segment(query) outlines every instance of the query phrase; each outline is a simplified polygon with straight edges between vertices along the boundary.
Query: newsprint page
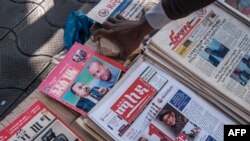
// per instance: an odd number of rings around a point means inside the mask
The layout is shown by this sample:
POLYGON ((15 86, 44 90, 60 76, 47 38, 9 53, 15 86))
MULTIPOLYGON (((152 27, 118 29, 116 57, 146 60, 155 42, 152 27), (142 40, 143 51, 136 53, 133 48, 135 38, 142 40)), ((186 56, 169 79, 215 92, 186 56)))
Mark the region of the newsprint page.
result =
POLYGON ((0 141, 83 141, 70 129, 55 115, 41 102, 41 101, 37 100, 26 110, 16 119, 4 129, 5 130, 0 131, 0 141))
POLYGON ((154 51, 163 53, 168 59, 182 66, 182 70, 187 73, 190 72, 196 77, 201 79, 209 85, 202 85, 205 87, 215 88, 219 93, 221 97, 229 100, 233 104, 250 116, 250 40, 250 28, 246 25, 216 5, 212 4, 206 8, 197 11, 187 17, 170 23, 164 27, 153 36, 151 42, 151 46, 154 51))
POLYGON ((223 128, 224 124, 238 124, 228 116, 203 99, 186 87, 171 77, 156 65, 151 63, 145 59, 139 58, 131 68, 117 84, 118 89, 114 88, 110 93, 109 97, 105 97, 94 109, 89 112, 89 118, 97 125, 115 140, 124 141, 134 141, 146 139, 155 141, 170 140, 168 141, 177 140, 204 140, 223 141, 223 128))

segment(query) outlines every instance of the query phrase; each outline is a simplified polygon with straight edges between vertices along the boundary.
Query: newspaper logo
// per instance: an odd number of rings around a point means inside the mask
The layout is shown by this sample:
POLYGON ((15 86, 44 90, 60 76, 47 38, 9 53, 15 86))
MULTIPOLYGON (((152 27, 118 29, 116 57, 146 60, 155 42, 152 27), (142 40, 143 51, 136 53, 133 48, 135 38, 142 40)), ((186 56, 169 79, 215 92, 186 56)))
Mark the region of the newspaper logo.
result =
POLYGON ((110 9, 114 9, 115 8, 121 4, 122 0, 110 0, 108 4, 105 6, 110 9))
POLYGON ((118 114, 119 118, 120 117, 130 124, 139 114, 142 110, 148 103, 156 93, 158 91, 146 82, 141 78, 137 78, 132 84, 123 94, 112 106, 111 108, 114 112, 118 114))
POLYGON ((173 50, 177 49, 176 48, 182 41, 192 30, 192 28, 193 30, 195 26, 196 27, 201 20, 201 18, 197 18, 195 17, 189 21, 186 22, 177 32, 173 30, 171 30, 169 37, 171 41, 172 42, 168 45, 173 46, 172 49, 173 50))
POLYGON ((107 17, 109 14, 109 10, 105 9, 101 9, 98 13, 99 16, 102 17, 107 17))
MULTIPOLYGON (((53 82, 55 81, 55 84, 53 84, 52 83, 51 88, 48 89, 48 86, 44 87, 46 88, 45 90, 46 92, 46 89, 49 90, 48 92, 53 95, 59 97, 61 97, 69 86, 70 86, 71 82, 75 79, 79 72, 78 70, 70 66, 71 67, 69 67, 63 72, 62 76, 60 76, 58 80, 57 80, 51 81, 53 82)), ((54 78, 56 79, 56 77, 54 78)))

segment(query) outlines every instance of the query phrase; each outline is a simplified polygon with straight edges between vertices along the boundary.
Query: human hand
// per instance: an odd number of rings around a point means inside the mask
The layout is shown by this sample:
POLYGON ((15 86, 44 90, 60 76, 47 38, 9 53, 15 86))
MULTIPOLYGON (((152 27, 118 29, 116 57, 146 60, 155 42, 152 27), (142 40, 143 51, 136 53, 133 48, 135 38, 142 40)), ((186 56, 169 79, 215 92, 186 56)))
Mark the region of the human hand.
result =
POLYGON ((99 93, 102 94, 106 94, 108 92, 108 88, 102 87, 101 86, 98 90, 99 93))
POLYGON ((145 17, 144 16, 141 20, 137 21, 126 20, 126 19, 119 15, 115 17, 110 17, 110 18, 102 24, 104 28, 100 29, 93 33, 94 41, 98 41, 102 38, 104 38, 108 39, 112 42, 120 47, 121 52, 120 57, 124 59, 125 58, 127 57, 134 51, 139 47, 140 43, 144 37, 146 35, 152 31, 153 30, 151 26, 148 23, 145 17))

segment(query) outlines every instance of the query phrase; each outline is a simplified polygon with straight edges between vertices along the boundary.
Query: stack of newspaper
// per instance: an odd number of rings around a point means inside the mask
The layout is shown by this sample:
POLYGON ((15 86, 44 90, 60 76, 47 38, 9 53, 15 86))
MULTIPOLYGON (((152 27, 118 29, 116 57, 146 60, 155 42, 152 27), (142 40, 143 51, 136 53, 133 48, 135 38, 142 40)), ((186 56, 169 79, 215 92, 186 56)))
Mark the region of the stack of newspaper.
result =
POLYGON ((224 109, 233 117, 243 121, 250 122, 250 81, 249 83, 250 75, 250 27, 233 16, 216 4, 213 4, 205 8, 195 12, 187 17, 170 23, 164 27, 157 33, 153 36, 147 49, 161 56, 165 60, 166 60, 174 72, 181 72, 188 83, 192 83, 200 86, 205 93, 204 97, 211 98, 214 100, 215 104, 224 109))
POLYGON ((0 133, 0 140, 3 141, 52 141, 50 140, 59 141, 83 141, 76 133, 63 123, 64 122, 60 119, 45 106, 41 101, 37 100, 27 109, 18 117, 10 124, 3 130, 0 133))
MULTIPOLYGON (((143 49, 145 53, 140 55, 131 63, 128 71, 120 65, 104 57, 98 55, 84 46, 77 44, 75 46, 66 57, 50 75, 40 87, 40 90, 82 114, 83 116, 75 121, 96 140, 112 140, 127 141, 148 140, 152 141, 173 140, 223 140, 223 130, 225 124, 243 124, 250 123, 250 47, 249 16, 243 12, 242 4, 238 3, 241 7, 237 10, 232 8, 227 0, 221 1, 199 10, 193 13, 187 17, 170 23, 157 32, 143 49), (102 63, 103 68, 112 68, 120 73, 112 84, 98 100, 92 99, 95 85, 101 86, 101 78, 88 69, 94 60, 102 63), (83 89, 89 93, 86 95, 81 95, 79 91, 75 91, 74 88, 83 89), (85 101, 95 101, 94 104, 85 101), (84 87, 89 86, 89 91, 84 87), (83 83, 81 86, 79 82, 83 83)), ((155 6, 160 1, 156 0, 111 0, 107 1, 102 1, 86 15, 102 24, 108 17, 120 14, 126 18, 132 20, 136 20, 142 17, 147 10, 155 6)), ((101 91, 95 93, 101 94, 101 91)))

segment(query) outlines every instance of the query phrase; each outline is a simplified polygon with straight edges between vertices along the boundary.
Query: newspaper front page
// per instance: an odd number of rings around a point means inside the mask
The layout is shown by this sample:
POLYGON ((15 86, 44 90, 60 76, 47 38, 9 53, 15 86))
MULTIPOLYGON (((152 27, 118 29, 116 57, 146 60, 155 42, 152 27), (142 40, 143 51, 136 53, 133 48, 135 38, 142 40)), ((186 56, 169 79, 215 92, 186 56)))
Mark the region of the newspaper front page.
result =
POLYGON ((66 55, 54 69, 50 73, 43 81, 39 86, 38 90, 60 102, 66 106, 74 110, 84 116, 104 97, 105 97, 107 92, 115 85, 122 75, 126 70, 126 67, 111 59, 107 57, 101 55, 94 51, 90 48, 86 46, 76 42, 69 51, 66 55))
POLYGON ((135 141, 144 139, 157 141, 164 140, 223 140, 223 124, 237 124, 232 119, 210 104, 186 87, 171 77, 156 65, 152 64, 146 60, 139 59, 125 75, 122 80, 118 83, 119 89, 113 89, 112 94, 104 99, 88 114, 90 119, 111 136, 114 140, 127 141, 135 141))
POLYGON ((95 21, 102 24, 107 18, 113 16, 117 15, 121 15, 125 18, 131 20, 136 20, 140 19, 144 14, 145 16, 145 12, 154 7, 159 1, 160 0, 102 0, 92 9, 88 12, 87 16, 91 18, 95 21))
POLYGON ((144 52, 144 54, 150 58, 153 62, 158 62, 158 63, 164 70, 168 72, 168 74, 175 78, 175 79, 183 84, 199 95, 204 98, 210 102, 215 106, 219 108, 237 121, 242 124, 249 124, 250 120, 250 116, 245 113, 245 111, 239 110, 238 106, 234 105, 227 99, 218 94, 218 91, 213 88, 209 87, 205 84, 203 80, 199 79, 198 77, 194 77, 194 74, 188 72, 186 68, 182 68, 182 66, 177 63, 169 58, 163 58, 164 54, 163 53, 161 54, 155 50, 150 50, 148 46, 147 46, 144 52))
POLYGON ((176 64, 180 64, 187 70, 192 72, 194 76, 197 76, 218 90, 222 96, 229 99, 234 104, 250 115, 250 81, 249 83, 250 75, 250 28, 214 4, 197 11, 187 17, 170 23, 164 27, 152 38, 151 43, 155 48, 169 57, 176 61, 176 64))
POLYGON ((55 140, 66 141, 83 141, 70 129, 55 115, 44 105, 41 101, 37 100, 23 113, 20 116, 4 129, 5 130, 0 131, 0 141, 48 141, 52 140, 57 141, 55 140))

